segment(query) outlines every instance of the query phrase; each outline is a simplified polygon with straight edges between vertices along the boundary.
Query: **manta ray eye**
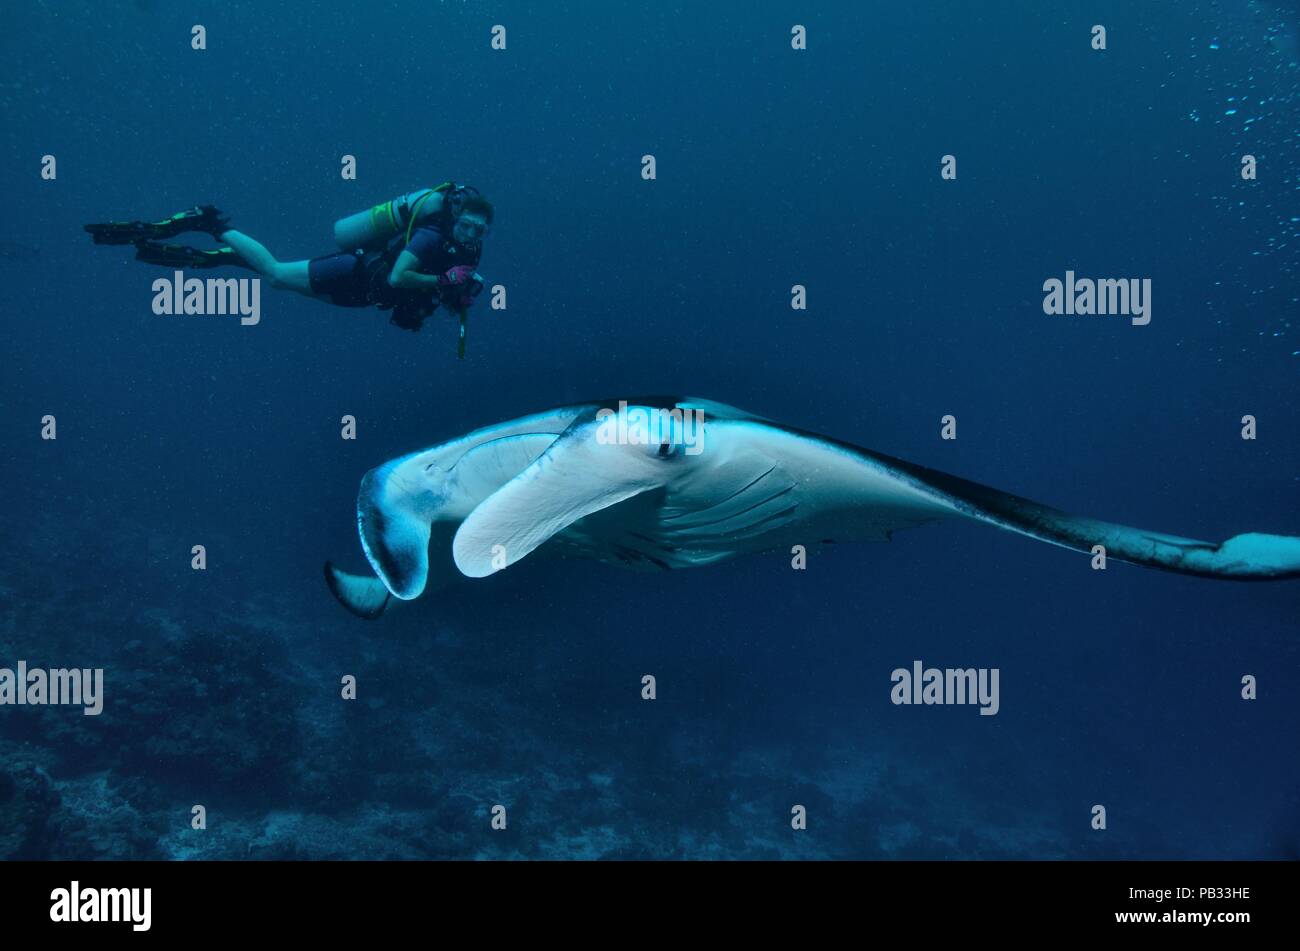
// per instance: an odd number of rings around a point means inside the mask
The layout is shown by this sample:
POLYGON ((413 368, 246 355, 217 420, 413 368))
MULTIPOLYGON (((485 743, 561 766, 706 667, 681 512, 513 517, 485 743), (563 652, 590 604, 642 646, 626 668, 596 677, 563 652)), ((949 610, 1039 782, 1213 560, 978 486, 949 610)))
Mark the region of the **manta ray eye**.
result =
POLYGON ((661 458, 670 458, 678 454, 679 448, 675 443, 665 442, 658 446, 657 455, 661 458))

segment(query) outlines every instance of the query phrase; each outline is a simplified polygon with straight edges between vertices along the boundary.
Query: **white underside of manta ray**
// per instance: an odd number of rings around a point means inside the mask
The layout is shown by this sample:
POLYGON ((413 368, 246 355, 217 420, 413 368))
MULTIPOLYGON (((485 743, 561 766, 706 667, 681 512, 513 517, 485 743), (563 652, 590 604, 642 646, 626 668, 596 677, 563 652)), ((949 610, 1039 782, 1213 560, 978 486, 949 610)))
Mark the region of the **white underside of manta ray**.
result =
POLYGON ((1221 543, 1198 541, 1071 515, 1023 498, 823 436, 793 429, 708 400, 653 397, 626 401, 630 412, 674 409, 703 413, 703 438, 691 453, 678 441, 664 444, 610 443, 600 432, 615 401, 572 405, 496 424, 383 464, 363 476, 357 501, 361 544, 376 576, 350 574, 326 563, 326 580, 339 601, 360 618, 377 618, 394 599, 409 600, 454 581, 487 576, 527 557, 554 554, 659 570, 703 566, 743 554, 856 541, 887 541, 894 530, 947 519, 971 519, 1084 553, 1103 545, 1107 558, 1203 577, 1249 580, 1300 578, 1300 538, 1256 533, 1237 535, 1221 543))

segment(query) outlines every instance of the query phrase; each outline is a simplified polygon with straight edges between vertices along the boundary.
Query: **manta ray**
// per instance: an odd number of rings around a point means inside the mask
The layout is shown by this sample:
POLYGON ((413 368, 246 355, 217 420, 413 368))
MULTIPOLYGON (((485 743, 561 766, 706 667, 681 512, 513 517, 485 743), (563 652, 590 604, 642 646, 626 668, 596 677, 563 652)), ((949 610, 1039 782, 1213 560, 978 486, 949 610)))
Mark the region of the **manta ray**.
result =
POLYGON ((325 563, 325 576, 332 593, 352 614, 369 619, 379 617, 394 599, 409 601, 431 588, 494 574, 529 556, 561 555, 654 570, 700 567, 747 553, 814 549, 829 542, 886 542, 896 530, 944 520, 969 519, 1076 551, 1159 569, 1211 578, 1255 580, 1300 578, 1300 537, 1247 533, 1214 544, 1072 515, 990 487, 700 398, 651 397, 570 405, 491 425, 379 465, 362 477, 357 502, 358 535, 373 574, 357 575, 325 563))

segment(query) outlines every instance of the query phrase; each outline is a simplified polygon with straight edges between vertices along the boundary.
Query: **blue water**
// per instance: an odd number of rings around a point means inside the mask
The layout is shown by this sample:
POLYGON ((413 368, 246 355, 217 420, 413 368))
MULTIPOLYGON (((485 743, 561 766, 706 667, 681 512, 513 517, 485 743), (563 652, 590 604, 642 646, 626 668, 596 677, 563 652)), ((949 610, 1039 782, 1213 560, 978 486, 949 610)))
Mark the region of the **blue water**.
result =
POLYGON ((666 391, 707 397, 1084 514, 1214 541, 1248 530, 1300 535, 1300 75, 1297 6, 1261 2, 825 3, 795 12, 785 3, 434 3, 72 2, 12 6, 0 44, 5 222, 0 238, 0 439, 0 666, 104 667, 105 710, 0 706, 0 856, 44 858, 727 857, 764 858, 1294 858, 1300 855, 1300 582, 1242 585, 1119 565, 1092 572, 1085 556, 970 523, 901 531, 890 544, 833 546, 796 572, 782 553, 667 574, 641 574, 581 561, 525 561, 498 576, 441 591, 374 623, 347 615, 321 581, 324 559, 362 570, 353 506, 360 476, 387 459, 493 422, 571 401, 666 391), (263 285, 262 321, 153 315, 150 269, 121 248, 93 247, 80 225, 214 203, 284 260, 331 253, 334 219, 447 177, 476 184, 497 206, 480 271, 509 292, 507 310, 474 309, 466 359, 456 360, 454 322, 439 313, 413 336, 374 310, 342 310, 263 285), (890 671, 914 662, 1001 670, 1001 711, 890 704, 890 671), (1150 277, 1153 321, 1044 315, 1041 283, 1070 269, 1089 277, 1150 277), (808 26, 808 50, 790 49, 791 24, 808 26), (807 311, 790 309, 791 285, 808 287, 807 311), (958 440, 938 438, 943 415, 958 417, 958 440), (492 24, 507 26, 507 50, 489 49, 492 24), (939 178, 942 155, 957 156, 957 181, 939 178), (1258 156, 1257 182, 1238 174, 1245 153, 1258 156), (657 677, 658 700, 640 700, 642 675, 657 677), (359 439, 339 439, 343 415, 356 416, 359 439), (1089 48, 1094 23, 1108 28, 1107 50, 1089 48), (192 24, 207 27, 207 50, 190 49, 192 24), (1258 677, 1258 700, 1240 698, 1242 676, 1258 677), (358 179, 339 176, 343 154, 357 156, 358 179), (194 544, 207 546, 207 570, 190 569, 194 544), (342 676, 357 677, 357 700, 340 699, 342 676), (1245 414, 1258 419, 1257 440, 1239 438, 1245 414), (641 179, 642 155, 657 157, 657 179, 641 179), (791 829, 793 805, 807 807, 808 829, 791 829), (57 440, 39 438, 44 415, 56 416, 57 440))

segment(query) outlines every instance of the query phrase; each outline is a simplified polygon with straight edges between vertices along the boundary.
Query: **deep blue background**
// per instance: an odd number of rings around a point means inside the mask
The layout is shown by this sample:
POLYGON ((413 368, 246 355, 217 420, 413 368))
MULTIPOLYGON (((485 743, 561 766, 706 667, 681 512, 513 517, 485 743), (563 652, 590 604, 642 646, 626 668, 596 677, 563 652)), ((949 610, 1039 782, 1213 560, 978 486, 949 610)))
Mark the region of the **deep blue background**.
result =
MULTIPOLYGON (((409 811, 388 833, 420 855, 1295 857, 1300 851, 1298 586, 1219 583, 1115 565, 1101 574, 1067 551, 973 525, 917 529, 884 546, 841 546, 795 573, 780 554, 660 577, 577 563, 534 564, 427 598, 375 625, 344 615, 320 582, 325 557, 360 569, 353 500, 362 473, 394 455, 545 406, 615 394, 675 392, 712 398, 1089 515, 1210 540, 1252 530, 1300 535, 1300 328, 1297 324, 1300 90, 1295 9, 1252 3, 593 3, 59 3, 12 7, 0 44, 5 223, 1 234, 0 513, 0 664, 109 666, 109 714, 67 727, 72 711, 0 709, 0 738, 30 742, 77 823, 60 820, 24 855, 270 854, 176 843, 192 802, 224 802, 249 842, 267 841, 267 815, 296 815, 277 840, 321 856, 304 814, 328 815, 347 829, 398 801, 409 811), (215 203, 284 260, 331 252, 333 219, 446 177, 476 183, 498 207, 480 271, 508 288, 509 310, 473 314, 467 360, 455 360, 453 324, 439 317, 409 336, 376 311, 346 311, 263 287, 263 322, 153 316, 150 270, 119 249, 92 247, 80 224, 215 203), (215 733, 246 699, 215 660, 192 685, 160 630, 170 625, 313 683, 310 701, 263 695, 256 714, 309 739, 262 760, 295 758, 296 779, 277 786, 190 760, 93 754, 102 722, 146 734, 181 704, 215 733), (888 673, 913 661, 1002 669, 1002 712, 891 706, 888 673), (1041 283, 1065 273, 1153 279, 1153 322, 1044 316, 1041 283), (97 782, 154 833, 95 845, 97 782), (364 714, 329 734, 338 675, 361 676, 364 714), (114 668, 156 691, 153 710, 114 703, 114 668), (484 805, 505 800, 516 811, 508 848, 485 832, 484 805), (407 825, 453 790, 465 807, 418 837, 407 825), (304 805, 304 778, 327 764, 333 793, 304 805), (788 830, 793 802, 811 807, 809 831, 788 830), (637 699, 645 672, 660 680, 656 704, 637 699), (1111 812, 1105 834, 1087 827, 1094 802, 1111 812), (208 545, 209 571, 189 570, 193 543, 208 545), (1260 678, 1259 701, 1238 699, 1244 673, 1260 678), (808 50, 790 50, 790 24, 808 25, 808 50), (1260 158, 1258 182, 1238 176, 1244 152, 1260 158), (1089 48, 1092 23, 1108 26, 1108 51, 1089 48), (341 415, 359 419, 359 440, 339 440, 341 415), (793 283, 808 286, 808 311, 788 307, 793 283), (494 23, 508 27, 508 51, 488 49, 494 23), (1259 418, 1258 441, 1238 438, 1243 414, 1259 418), (959 419, 957 442, 937 438, 945 413, 959 419), (58 416, 58 441, 38 439, 45 413, 58 416), (359 179, 340 180, 341 155, 357 155, 359 179), (190 50, 191 24, 207 26, 208 50, 190 50), (957 155, 958 181, 939 179, 943 154, 957 155), (58 157, 58 181, 38 177, 45 153, 58 157), (657 156, 658 180, 640 179, 642 154, 657 156)), ((345 855, 407 854, 362 838, 345 855)))

